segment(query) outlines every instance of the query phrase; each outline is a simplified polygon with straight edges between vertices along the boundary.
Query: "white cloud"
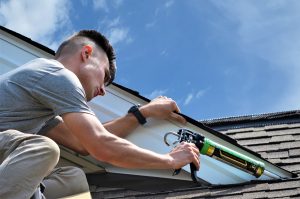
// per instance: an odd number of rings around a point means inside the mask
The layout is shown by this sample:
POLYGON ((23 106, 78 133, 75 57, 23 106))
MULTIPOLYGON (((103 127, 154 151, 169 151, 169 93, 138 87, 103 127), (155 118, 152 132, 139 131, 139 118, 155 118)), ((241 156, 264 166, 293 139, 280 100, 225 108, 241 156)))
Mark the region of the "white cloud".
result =
POLYGON ((117 18, 110 19, 106 17, 107 18, 102 19, 99 24, 99 28, 97 29, 101 30, 106 29, 105 34, 109 40, 111 44, 115 46, 117 44, 121 43, 125 43, 127 44, 132 42, 133 40, 133 39, 129 34, 129 28, 123 25, 122 20, 120 17, 115 17, 117 18))
POLYGON ((87 6, 88 4, 88 0, 80 0, 80 1, 83 6, 87 6))
POLYGON ((120 17, 118 17, 112 20, 108 21, 107 22, 109 28, 114 27, 115 27, 120 24, 120 17))
POLYGON ((167 50, 165 49, 161 51, 160 54, 162 56, 167 56, 169 54, 167 50))
POLYGON ((95 10, 97 10, 101 9, 105 11, 106 12, 110 11, 109 10, 108 8, 107 1, 105 0, 93 0, 93 5, 95 10))
MULTIPOLYGON (((183 105, 185 106, 189 105, 192 101, 192 100, 197 99, 199 99, 204 96, 208 89, 207 87, 207 89, 203 89, 198 91, 194 91, 194 90, 188 94, 184 100, 183 105)), ((187 82, 188 87, 191 83, 192 82, 187 82)))
POLYGON ((155 97, 166 95, 166 94, 168 90, 169 89, 165 89, 161 90, 154 90, 151 94, 147 95, 146 94, 147 98, 152 99, 157 98, 155 97))
POLYGON ((47 46, 51 46, 54 39, 54 35, 57 30, 68 25, 70 23, 68 15, 69 13, 69 2, 66 0, 45 0, 41 1, 35 0, 12 0, 8 1, 1 2, 0 11, 0 24, 10 29, 26 36, 47 46))
POLYGON ((236 34, 235 41, 243 51, 259 58, 267 62, 265 65, 270 71, 274 70, 282 72, 282 79, 278 80, 284 85, 284 89, 278 92, 277 103, 270 101, 270 105, 269 109, 285 110, 294 107, 300 107, 298 106, 300 99, 300 88, 299 90, 300 80, 299 76, 300 70, 300 28, 299 24, 300 18, 300 1, 294 0, 287 1, 283 0, 277 0, 267 1, 269 0, 253 1, 220 1, 216 0, 212 3, 217 7, 227 20, 233 22, 236 28, 236 34))
POLYGON ((154 21, 150 22, 145 25, 146 29, 149 29, 155 26, 157 22, 156 21, 155 19, 154 21))
POLYGON ((184 101, 184 106, 188 105, 192 100, 194 98, 194 94, 192 93, 188 94, 188 95, 184 101))
POLYGON ((150 29, 156 26, 157 24, 157 22, 160 17, 160 13, 166 14, 167 13, 165 11, 169 8, 175 3, 174 0, 170 0, 165 2, 164 6, 160 6, 155 9, 153 13, 154 13, 153 18, 154 16, 153 20, 145 24, 145 28, 148 29, 150 29))
POLYGON ((113 3, 115 4, 113 4, 115 8, 119 8, 124 2, 124 0, 114 0, 113 3))
POLYGON ((118 43, 122 42, 126 42, 130 43, 132 40, 128 35, 129 30, 128 28, 124 28, 116 27, 118 28, 113 28, 109 30, 108 36, 109 40, 112 45, 116 45, 118 43))
POLYGON ((174 3, 174 0, 170 0, 165 3, 165 7, 167 8, 171 7, 174 3))
MULTIPOLYGON (((102 10, 106 12, 109 12, 110 11, 109 7, 112 8, 119 9, 117 8, 121 7, 124 2, 124 0, 108 0, 110 1, 104 0, 92 0, 93 4, 94 11, 95 10, 102 10)), ((84 0, 80 0, 82 1, 84 0)))
POLYGON ((206 92, 206 90, 201 90, 196 93, 196 97, 197 99, 203 96, 206 92))

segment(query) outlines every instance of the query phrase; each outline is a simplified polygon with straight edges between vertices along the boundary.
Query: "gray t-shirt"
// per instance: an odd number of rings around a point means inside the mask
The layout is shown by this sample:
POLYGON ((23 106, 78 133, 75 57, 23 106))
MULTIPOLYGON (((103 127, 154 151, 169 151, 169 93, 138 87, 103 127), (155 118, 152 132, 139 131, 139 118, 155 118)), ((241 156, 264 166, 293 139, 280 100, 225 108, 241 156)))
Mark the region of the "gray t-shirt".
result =
POLYGON ((29 133, 36 134, 45 124, 45 122, 56 116, 71 112, 83 112, 95 115, 94 114, 87 104, 84 90, 79 80, 76 75, 64 67, 62 64, 55 60, 49 60, 40 58, 31 61, 20 67, 1 76, 0 77, 0 132, 9 129, 15 129, 25 133, 29 133))

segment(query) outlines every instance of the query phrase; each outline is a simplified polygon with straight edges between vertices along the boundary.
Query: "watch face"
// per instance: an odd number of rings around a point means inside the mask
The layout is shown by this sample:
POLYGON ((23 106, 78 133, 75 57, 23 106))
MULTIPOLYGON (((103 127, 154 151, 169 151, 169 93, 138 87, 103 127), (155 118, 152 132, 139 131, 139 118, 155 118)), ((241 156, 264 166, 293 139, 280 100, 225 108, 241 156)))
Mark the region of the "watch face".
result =
POLYGON ((131 113, 135 112, 139 109, 138 108, 137 106, 132 106, 129 110, 128 112, 131 113))

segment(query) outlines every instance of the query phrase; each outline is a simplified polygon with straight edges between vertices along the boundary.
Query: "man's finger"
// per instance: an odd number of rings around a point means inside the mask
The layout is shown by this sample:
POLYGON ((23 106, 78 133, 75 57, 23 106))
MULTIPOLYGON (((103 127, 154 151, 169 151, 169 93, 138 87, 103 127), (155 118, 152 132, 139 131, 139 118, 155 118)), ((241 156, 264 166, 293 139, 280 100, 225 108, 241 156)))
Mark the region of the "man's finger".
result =
POLYGON ((174 112, 180 113, 181 112, 177 104, 174 100, 171 99, 171 100, 173 103, 174 112))
POLYGON ((187 122, 185 118, 180 115, 176 113, 172 112, 170 116, 171 118, 172 119, 182 124, 186 124, 187 122))
POLYGON ((199 157, 200 154, 200 150, 199 152, 198 146, 197 148, 195 144, 193 144, 193 150, 199 157))

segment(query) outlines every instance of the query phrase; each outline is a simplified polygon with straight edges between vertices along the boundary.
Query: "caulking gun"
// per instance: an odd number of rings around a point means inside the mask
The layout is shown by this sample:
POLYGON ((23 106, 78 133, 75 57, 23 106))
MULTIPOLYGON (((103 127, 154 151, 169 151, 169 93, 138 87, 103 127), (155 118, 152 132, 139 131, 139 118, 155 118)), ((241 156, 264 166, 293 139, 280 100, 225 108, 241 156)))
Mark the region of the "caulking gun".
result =
MULTIPOLYGON (((184 142, 194 143, 198 147, 201 154, 209 156, 225 163, 233 166, 244 171, 253 175, 258 178, 264 173, 264 169, 265 167, 264 163, 255 160, 231 149, 215 142, 207 138, 200 134, 191 131, 186 129, 179 129, 178 133, 172 132, 166 133, 164 137, 164 141, 169 147, 170 145, 167 140, 168 136, 172 135, 177 137, 177 143, 184 142)), ((197 171, 195 165, 192 163, 190 163, 191 177, 194 182, 198 182, 196 173, 197 171)), ((178 175, 181 169, 178 169, 174 171, 173 175, 178 175)))

